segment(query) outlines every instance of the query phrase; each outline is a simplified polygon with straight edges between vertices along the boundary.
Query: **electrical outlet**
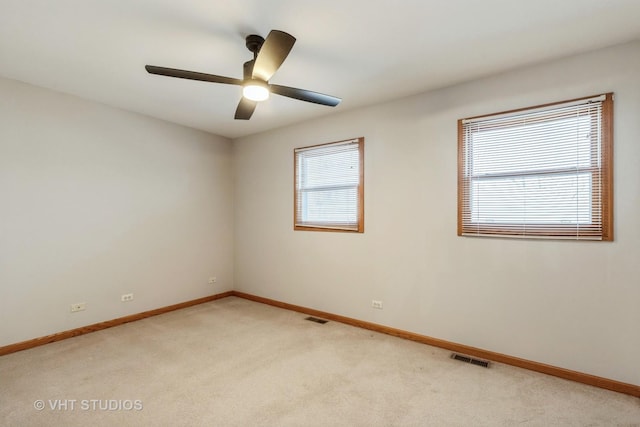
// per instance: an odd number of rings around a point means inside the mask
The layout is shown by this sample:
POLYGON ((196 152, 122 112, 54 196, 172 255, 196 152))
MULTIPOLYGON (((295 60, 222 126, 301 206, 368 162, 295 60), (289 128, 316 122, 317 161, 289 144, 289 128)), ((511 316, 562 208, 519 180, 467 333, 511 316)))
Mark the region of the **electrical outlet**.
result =
POLYGON ((372 300, 372 307, 378 309, 382 309, 383 307, 383 302, 378 300, 372 300))
POLYGON ((208 282, 209 284, 213 284, 217 282, 217 277, 213 276, 210 276, 208 282))
POLYGON ((86 303, 84 302, 80 302, 82 303, 77 303, 71 304, 71 308, 70 310, 71 312, 75 312, 84 311, 86 308, 86 303))
POLYGON ((134 298, 134 297, 133 293, 128 293, 130 294, 125 294, 121 295, 121 301, 124 302, 132 301, 134 298))

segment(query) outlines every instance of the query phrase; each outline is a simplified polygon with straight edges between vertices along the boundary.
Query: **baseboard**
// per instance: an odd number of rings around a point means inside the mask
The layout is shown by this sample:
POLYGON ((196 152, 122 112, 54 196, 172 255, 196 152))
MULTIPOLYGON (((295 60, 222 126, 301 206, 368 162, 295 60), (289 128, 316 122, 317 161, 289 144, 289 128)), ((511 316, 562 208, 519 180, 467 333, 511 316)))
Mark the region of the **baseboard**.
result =
POLYGON ((200 304, 227 297, 233 295, 232 291, 222 293, 213 295, 184 302, 152 310, 126 316, 58 333, 0 347, 0 356, 55 342, 81 335, 113 327, 180 309, 200 304))
POLYGON ((228 291, 222 293, 180 303, 70 330, 5 346, 0 347, 0 356, 32 348, 135 321, 192 306, 231 296, 237 297, 342 323, 402 338, 468 355, 514 366, 617 392, 640 397, 640 386, 557 367, 465 345, 426 336, 402 330, 309 308, 295 305, 238 291, 228 291))
POLYGON ((282 302, 237 291, 232 291, 231 295, 253 301, 314 316, 402 338, 476 357, 510 365, 546 374, 581 383, 634 396, 640 398, 640 386, 570 370, 482 349, 426 336, 369 322, 359 320, 326 312, 282 302))

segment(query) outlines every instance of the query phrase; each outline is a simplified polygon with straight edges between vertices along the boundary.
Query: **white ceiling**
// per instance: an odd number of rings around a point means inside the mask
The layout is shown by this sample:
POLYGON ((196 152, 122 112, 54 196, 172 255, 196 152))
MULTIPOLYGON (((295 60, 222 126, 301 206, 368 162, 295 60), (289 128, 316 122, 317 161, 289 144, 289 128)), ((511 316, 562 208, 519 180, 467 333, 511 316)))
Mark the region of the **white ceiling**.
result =
POLYGON ((36 85, 232 138, 247 135, 332 113, 414 94, 513 68, 640 38, 640 0, 222 0, 0 0, 0 76, 36 85), (284 30, 297 38, 297 43, 271 83, 303 88, 341 97, 344 101, 334 109, 274 95, 259 106, 250 121, 237 121, 232 118, 241 95, 241 87, 148 75, 143 66, 149 64, 242 78, 242 64, 253 56, 245 47, 245 35, 255 33, 265 37, 271 29, 284 30))

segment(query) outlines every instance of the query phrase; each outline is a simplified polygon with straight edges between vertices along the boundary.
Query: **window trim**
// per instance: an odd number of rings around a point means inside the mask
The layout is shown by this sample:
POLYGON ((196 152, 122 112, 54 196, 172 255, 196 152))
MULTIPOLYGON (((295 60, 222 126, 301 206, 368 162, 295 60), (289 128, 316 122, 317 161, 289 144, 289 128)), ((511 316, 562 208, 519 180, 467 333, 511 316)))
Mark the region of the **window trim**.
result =
POLYGON ((552 108, 556 106, 574 103, 604 96, 602 103, 601 130, 601 166, 600 170, 601 176, 601 236, 593 239, 583 238, 579 240, 613 241, 613 104, 614 98, 613 93, 606 93, 597 95, 550 103, 529 107, 510 110, 497 113, 476 116, 458 120, 458 195, 457 206, 458 210, 457 227, 458 236, 520 237, 525 238, 577 239, 575 232, 559 232, 550 227, 533 226, 539 230, 534 231, 530 230, 524 235, 513 228, 502 224, 479 224, 477 234, 463 233, 463 219, 467 214, 464 209, 470 205, 464 201, 464 188, 470 178, 465 178, 465 147, 464 122, 482 118, 493 118, 497 116, 552 108))
POLYGON ((294 148, 293 153, 294 158, 293 173, 294 177, 293 184, 294 201, 293 206, 293 220, 294 230, 299 231, 341 232, 352 233, 364 233, 364 137, 359 137, 335 142, 318 144, 314 145, 294 148), (348 143, 350 142, 357 142, 358 146, 359 166, 359 179, 357 203, 357 229, 352 229, 342 228, 338 226, 302 225, 297 223, 298 192, 297 189, 297 176, 298 160, 297 151, 306 150, 328 146, 348 143))

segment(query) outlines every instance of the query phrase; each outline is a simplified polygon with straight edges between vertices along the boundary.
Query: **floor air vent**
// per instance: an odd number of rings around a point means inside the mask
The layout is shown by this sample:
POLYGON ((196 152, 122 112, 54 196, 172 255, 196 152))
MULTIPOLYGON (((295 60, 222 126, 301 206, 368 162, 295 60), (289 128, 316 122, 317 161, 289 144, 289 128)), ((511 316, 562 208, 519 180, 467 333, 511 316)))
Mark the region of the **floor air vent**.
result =
POLYGON ((487 361, 466 356, 454 353, 452 353, 450 358, 457 360, 468 363, 480 366, 487 368, 489 367, 489 361, 487 361))
POLYGON ((328 320, 326 320, 310 316, 304 319, 310 321, 315 322, 320 324, 324 324, 328 322, 328 320))

